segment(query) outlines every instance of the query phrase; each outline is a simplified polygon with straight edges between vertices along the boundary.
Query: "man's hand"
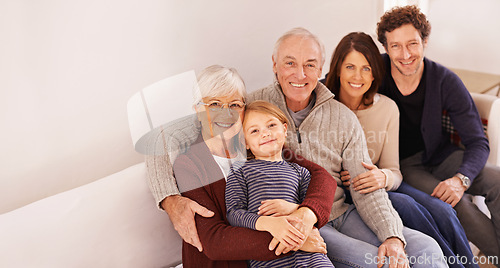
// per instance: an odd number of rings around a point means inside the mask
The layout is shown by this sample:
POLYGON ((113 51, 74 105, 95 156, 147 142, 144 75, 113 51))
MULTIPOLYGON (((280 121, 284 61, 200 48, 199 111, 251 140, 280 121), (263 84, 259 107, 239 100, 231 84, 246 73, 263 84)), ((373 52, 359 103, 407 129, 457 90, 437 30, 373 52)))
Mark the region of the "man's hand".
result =
POLYGON ((273 199, 269 200, 265 200, 261 202, 261 204, 258 209, 258 215, 267 216, 285 216, 289 215, 298 209, 299 205, 294 203, 289 202, 282 199, 273 199))
POLYGON ((168 214, 172 223, 173 223, 175 229, 179 234, 183 240, 197 248, 201 253, 203 249, 197 231, 194 218, 196 213, 204 217, 211 217, 215 214, 191 199, 178 195, 174 195, 166 198, 161 202, 161 206, 168 214))
POLYGON ((378 268, 382 267, 385 262, 385 255, 389 262, 389 268, 409 268, 409 262, 406 256, 404 249, 404 245, 400 238, 392 237, 387 239, 380 245, 378 249, 378 253, 377 257, 379 262, 377 265, 378 268))
POLYGON ((463 185, 461 180, 457 177, 453 177, 439 183, 434 190, 430 196, 436 197, 445 202, 449 204, 453 207, 460 201, 466 189, 463 185))

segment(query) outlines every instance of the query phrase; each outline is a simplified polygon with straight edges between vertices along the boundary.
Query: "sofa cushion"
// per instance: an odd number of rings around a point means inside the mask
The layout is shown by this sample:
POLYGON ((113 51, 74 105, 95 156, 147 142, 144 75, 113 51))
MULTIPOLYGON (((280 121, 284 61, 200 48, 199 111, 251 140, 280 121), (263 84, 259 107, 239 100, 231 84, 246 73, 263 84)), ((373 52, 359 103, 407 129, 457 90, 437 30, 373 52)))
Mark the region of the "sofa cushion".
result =
POLYGON ((181 261, 181 239, 173 228, 167 214, 158 210, 147 186, 145 164, 141 163, 89 184, 49 197, 13 211, 0 215, 0 267, 173 267, 181 261))

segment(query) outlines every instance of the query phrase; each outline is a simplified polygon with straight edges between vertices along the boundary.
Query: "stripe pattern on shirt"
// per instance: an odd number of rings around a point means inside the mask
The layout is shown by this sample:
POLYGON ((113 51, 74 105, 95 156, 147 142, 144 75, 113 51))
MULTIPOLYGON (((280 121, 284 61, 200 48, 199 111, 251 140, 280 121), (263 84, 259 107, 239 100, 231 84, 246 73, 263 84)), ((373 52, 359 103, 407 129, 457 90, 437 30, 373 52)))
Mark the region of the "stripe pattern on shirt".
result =
POLYGON ((228 177, 226 188, 227 219, 231 225, 236 226, 249 228, 255 230, 255 223, 259 217, 257 213, 262 201, 270 199, 282 199, 299 205, 304 199, 310 179, 310 174, 308 170, 294 163, 290 163, 286 161, 273 161, 257 160, 253 159, 246 162, 240 162, 234 165, 228 177))
MULTIPOLYGON (((298 204, 304 200, 310 180, 310 174, 308 170, 294 163, 290 163, 285 161, 278 161, 274 162, 261 160, 250 160, 246 162, 240 162, 234 165, 228 177, 226 188, 226 196, 227 218, 231 225, 255 229, 255 223, 259 217, 257 214, 261 201, 271 199, 283 199, 290 202, 298 204)), ((269 261, 263 261, 249 260, 249 267, 334 267, 333 265, 325 254, 298 251, 289 256, 269 261)))

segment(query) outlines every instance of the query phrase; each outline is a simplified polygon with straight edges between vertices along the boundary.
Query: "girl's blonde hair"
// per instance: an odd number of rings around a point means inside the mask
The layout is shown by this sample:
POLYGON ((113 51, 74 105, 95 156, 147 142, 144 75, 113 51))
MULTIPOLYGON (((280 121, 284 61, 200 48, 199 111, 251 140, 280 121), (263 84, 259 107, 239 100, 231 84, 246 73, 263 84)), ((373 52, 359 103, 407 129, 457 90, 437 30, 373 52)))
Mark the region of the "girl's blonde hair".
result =
POLYGON ((251 111, 258 112, 271 115, 277 118, 281 123, 289 125, 289 122, 285 114, 277 106, 266 101, 260 100, 258 100, 246 105, 245 111, 245 115, 251 111))
MULTIPOLYGON (((289 122, 286 116, 283 111, 279 109, 276 105, 270 103, 262 100, 258 100, 246 105, 244 119, 249 112, 257 112, 265 114, 268 114, 278 119, 280 122, 289 126, 289 122)), ((255 158, 255 157, 251 151, 251 150, 247 149, 247 159, 251 159, 255 158)), ((244 123, 245 118, 243 122, 244 123)))

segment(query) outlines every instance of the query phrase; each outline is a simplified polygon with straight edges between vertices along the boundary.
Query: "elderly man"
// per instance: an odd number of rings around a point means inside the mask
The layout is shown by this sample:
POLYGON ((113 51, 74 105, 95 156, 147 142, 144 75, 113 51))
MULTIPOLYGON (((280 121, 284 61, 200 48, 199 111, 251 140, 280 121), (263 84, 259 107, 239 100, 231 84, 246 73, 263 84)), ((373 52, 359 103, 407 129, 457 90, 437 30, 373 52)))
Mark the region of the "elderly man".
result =
MULTIPOLYGON (((361 162, 371 162, 366 147, 364 135, 355 115, 347 108, 334 99, 330 91, 322 84, 318 82, 325 59, 323 46, 318 38, 305 29, 297 28, 284 34, 276 43, 273 55, 273 70, 276 75, 276 81, 271 86, 250 93, 250 101, 259 99, 268 101, 276 105, 285 112, 291 124, 288 131, 287 144, 291 149, 308 159, 324 167, 340 183, 339 174, 342 168, 347 170, 354 176, 366 171, 361 162)), ((415 267, 446 267, 442 257, 442 253, 437 244, 432 238, 403 226, 397 213, 392 206, 385 191, 381 189, 368 194, 361 194, 351 190, 351 194, 356 206, 344 203, 345 196, 342 187, 337 187, 329 223, 320 230, 327 244, 328 255, 336 266, 355 265, 359 267, 377 267, 378 260, 389 262, 389 267, 408 267, 407 252, 415 267)), ((186 241, 202 249, 196 234, 193 222, 194 212, 209 218, 210 213, 192 201, 177 195, 158 200, 170 216, 175 227, 186 241)), ((149 171, 150 179, 154 181, 162 180, 157 176, 156 165, 150 165, 149 171)))

